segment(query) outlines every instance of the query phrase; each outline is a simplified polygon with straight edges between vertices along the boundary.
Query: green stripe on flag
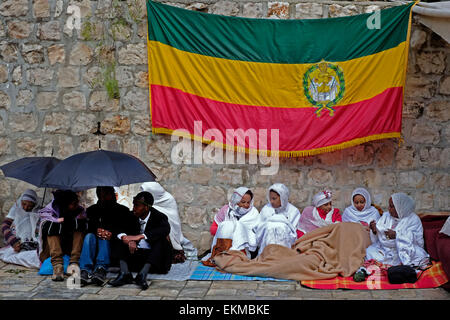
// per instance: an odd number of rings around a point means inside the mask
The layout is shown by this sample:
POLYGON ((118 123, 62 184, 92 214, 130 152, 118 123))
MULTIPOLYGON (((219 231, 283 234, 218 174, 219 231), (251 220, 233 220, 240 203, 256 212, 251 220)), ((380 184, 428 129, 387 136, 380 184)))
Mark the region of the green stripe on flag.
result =
POLYGON ((380 29, 368 29, 367 20, 373 14, 363 14, 354 16, 323 19, 285 20, 242 18, 217 15, 183 9, 147 0, 148 21, 148 38, 184 51, 209 56, 234 60, 271 63, 285 63, 290 64, 315 63, 323 59, 331 62, 349 60, 374 54, 395 47, 406 40, 409 26, 409 15, 413 3, 380 10, 380 29))

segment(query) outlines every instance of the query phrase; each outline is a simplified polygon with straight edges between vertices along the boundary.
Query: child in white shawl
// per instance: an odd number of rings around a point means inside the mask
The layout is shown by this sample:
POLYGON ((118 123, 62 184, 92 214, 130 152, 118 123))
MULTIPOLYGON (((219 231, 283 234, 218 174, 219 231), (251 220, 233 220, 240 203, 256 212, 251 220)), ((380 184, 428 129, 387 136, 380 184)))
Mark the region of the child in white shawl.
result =
POLYGON ((258 254, 261 254, 265 247, 270 244, 276 244, 290 248, 297 238, 297 229, 300 217, 300 210, 288 202, 289 196, 289 190, 284 184, 276 183, 269 187, 267 195, 268 202, 261 210, 259 222, 257 227, 256 234, 259 249, 258 254))
POLYGON ((377 241, 366 249, 366 260, 373 259, 388 265, 408 265, 422 268, 428 265, 429 261, 429 255, 424 249, 423 227, 420 219, 414 212, 414 208, 415 204, 413 199, 404 193, 394 193, 389 200, 389 212, 384 213, 377 223, 373 222, 369 225, 372 231, 377 237, 377 241))
POLYGON ((29 267, 39 268, 40 264, 39 258, 37 252, 37 246, 38 238, 36 233, 39 216, 37 208, 37 195, 35 191, 28 188, 14 204, 3 222, 1 228, 5 241, 9 246, 1 249, 0 257, 4 262, 17 264, 29 267))
POLYGON ((342 222, 353 222, 360 223, 368 227, 371 221, 377 221, 380 217, 380 213, 377 208, 372 205, 370 193, 364 188, 357 188, 352 192, 351 201, 352 205, 346 208, 342 216, 342 222))
POLYGON ((181 224, 176 201, 172 195, 168 192, 157 182, 145 182, 140 186, 141 191, 146 191, 151 193, 154 199, 153 207, 167 216, 170 226, 170 232, 169 236, 174 251, 173 263, 180 263, 184 262, 186 258, 191 259, 197 259, 197 250, 189 240, 184 237, 181 228, 181 224))
POLYGON ((257 247, 256 237, 254 231, 255 226, 258 222, 259 213, 253 204, 253 194, 247 187, 240 187, 234 190, 228 205, 223 206, 215 216, 213 226, 217 225, 217 229, 211 227, 211 233, 215 232, 211 248, 211 255, 203 257, 202 263, 207 266, 215 266, 213 260, 214 256, 223 251, 230 250, 236 250, 243 251, 249 258, 252 251, 256 251, 257 247))

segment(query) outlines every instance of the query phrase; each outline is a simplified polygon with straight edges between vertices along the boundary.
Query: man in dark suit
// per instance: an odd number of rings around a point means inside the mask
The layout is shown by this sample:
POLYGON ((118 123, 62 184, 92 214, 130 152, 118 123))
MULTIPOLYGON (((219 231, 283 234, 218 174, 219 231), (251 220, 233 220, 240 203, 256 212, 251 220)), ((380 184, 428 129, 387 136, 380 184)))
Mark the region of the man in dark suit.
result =
POLYGON ((146 279, 148 272, 165 274, 170 270, 172 257, 172 247, 169 239, 170 227, 167 216, 152 207, 154 200, 150 192, 141 192, 133 198, 133 205, 134 221, 128 224, 124 224, 121 233, 116 237, 121 240, 112 249, 112 254, 118 257, 120 265, 120 272, 116 279, 109 282, 114 287, 132 283, 133 279, 130 271, 139 271, 134 281, 138 285, 145 291, 148 287, 146 279))
POLYGON ((126 220, 134 219, 133 215, 127 207, 117 203, 116 198, 115 191, 112 186, 101 186, 96 189, 98 199, 97 203, 89 207, 86 211, 88 226, 87 234, 84 238, 84 243, 80 258, 81 282, 83 286, 93 283, 97 285, 103 285, 105 281, 108 267, 112 264, 110 251, 111 243, 120 241, 117 236, 121 227, 126 220))

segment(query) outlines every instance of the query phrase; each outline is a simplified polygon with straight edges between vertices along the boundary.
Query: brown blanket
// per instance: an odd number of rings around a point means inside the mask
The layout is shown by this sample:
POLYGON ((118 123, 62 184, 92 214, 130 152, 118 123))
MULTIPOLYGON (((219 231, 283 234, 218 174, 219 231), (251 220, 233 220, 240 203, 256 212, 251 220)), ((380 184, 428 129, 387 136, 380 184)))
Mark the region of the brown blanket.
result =
POLYGON ((292 249, 277 245, 268 245, 256 259, 250 260, 241 251, 227 251, 215 256, 214 261, 220 271, 242 275, 269 277, 284 279, 303 280, 330 279, 340 275, 346 277, 351 276, 364 263, 365 249, 371 244, 368 229, 360 224, 347 222, 331 225, 313 230, 297 240, 292 249))

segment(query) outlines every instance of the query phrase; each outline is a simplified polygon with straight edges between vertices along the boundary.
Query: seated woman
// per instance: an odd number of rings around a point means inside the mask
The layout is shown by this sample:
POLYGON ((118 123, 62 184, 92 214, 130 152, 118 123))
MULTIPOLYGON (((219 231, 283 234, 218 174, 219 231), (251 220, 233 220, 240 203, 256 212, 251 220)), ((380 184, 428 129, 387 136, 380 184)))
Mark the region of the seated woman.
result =
POLYGON ((53 269, 53 275, 51 279, 54 281, 64 281, 63 255, 66 254, 70 255, 70 268, 72 264, 78 265, 83 245, 84 234, 87 228, 85 209, 79 205, 78 195, 74 192, 69 190, 58 190, 53 193, 54 199, 45 207, 39 211, 41 221, 40 228, 40 232, 39 257, 42 262, 50 256, 53 269))
POLYGON ((379 209, 372 205, 370 193, 364 188, 356 188, 352 193, 351 199, 352 205, 346 208, 342 216, 342 222, 353 222, 360 223, 366 226, 373 220, 377 221, 380 217, 382 213, 379 209))
POLYGON ((313 198, 313 206, 306 207, 303 211, 300 218, 299 225, 299 237, 317 228, 323 227, 334 223, 338 223, 342 221, 342 217, 339 209, 332 207, 332 193, 329 191, 323 191, 316 194, 313 198))
POLYGON ((170 233, 169 235, 173 249, 173 254, 172 263, 182 263, 187 259, 185 258, 197 259, 197 250, 190 241, 186 238, 184 236, 181 229, 181 223, 179 215, 177 203, 173 196, 168 192, 157 182, 145 182, 140 186, 141 191, 146 191, 152 194, 154 200, 153 207, 167 216, 170 226, 170 233))
POLYGON ((404 193, 394 193, 389 200, 389 213, 384 213, 377 222, 373 221, 369 224, 372 231, 377 237, 377 241, 369 246, 366 250, 366 260, 373 259, 387 265, 401 265, 418 266, 422 268, 428 265, 429 261, 429 255, 424 249, 423 227, 420 219, 414 212, 415 203, 413 199, 404 193))
POLYGON ((211 225, 210 232, 214 236, 211 248, 211 257, 206 256, 202 262, 205 266, 215 266, 212 258, 219 253, 226 250, 243 250, 249 256, 252 252, 256 250, 256 238, 253 230, 258 222, 259 212, 253 205, 253 194, 247 187, 241 187, 234 190, 230 200, 229 204, 222 207, 219 212, 215 215, 213 224, 211 225))
POLYGON ((2 223, 1 228, 5 243, 9 245, 0 251, 0 258, 5 262, 31 267, 40 268, 40 262, 37 254, 38 240, 36 233, 39 216, 36 209, 37 199, 37 195, 35 191, 27 189, 11 208, 8 214, 2 223))
POLYGON ((267 198, 268 202, 261 211, 256 233, 257 241, 259 249, 258 254, 260 254, 268 244, 276 244, 290 248, 297 239, 297 229, 300 216, 300 210, 288 202, 289 196, 289 190, 284 184, 276 183, 269 187, 267 198))

